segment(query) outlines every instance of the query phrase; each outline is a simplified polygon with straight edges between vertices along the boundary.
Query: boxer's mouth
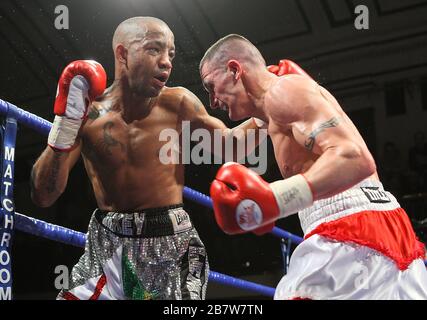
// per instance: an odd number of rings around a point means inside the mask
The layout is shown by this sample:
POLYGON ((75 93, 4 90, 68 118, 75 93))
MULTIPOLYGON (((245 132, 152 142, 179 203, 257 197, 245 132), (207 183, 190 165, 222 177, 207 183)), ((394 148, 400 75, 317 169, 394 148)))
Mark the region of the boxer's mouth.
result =
POLYGON ((163 83, 166 83, 169 77, 169 73, 167 72, 163 72, 153 77, 163 83))

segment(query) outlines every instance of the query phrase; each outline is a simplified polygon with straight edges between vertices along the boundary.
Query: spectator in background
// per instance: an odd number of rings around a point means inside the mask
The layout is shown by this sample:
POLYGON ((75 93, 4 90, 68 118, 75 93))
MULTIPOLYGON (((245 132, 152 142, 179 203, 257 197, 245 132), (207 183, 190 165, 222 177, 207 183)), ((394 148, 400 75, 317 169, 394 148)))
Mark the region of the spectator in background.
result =
POLYGON ((379 166, 381 176, 384 186, 389 189, 398 196, 402 194, 403 191, 402 186, 402 173, 403 167, 402 163, 400 150, 396 146, 394 142, 389 141, 384 144, 384 147, 381 162, 379 166))
POLYGON ((417 179, 418 191, 427 191, 427 144, 425 140, 425 134, 421 131, 417 131, 414 135, 414 146, 410 148, 409 153, 409 158, 408 156, 410 170, 416 175, 417 179))

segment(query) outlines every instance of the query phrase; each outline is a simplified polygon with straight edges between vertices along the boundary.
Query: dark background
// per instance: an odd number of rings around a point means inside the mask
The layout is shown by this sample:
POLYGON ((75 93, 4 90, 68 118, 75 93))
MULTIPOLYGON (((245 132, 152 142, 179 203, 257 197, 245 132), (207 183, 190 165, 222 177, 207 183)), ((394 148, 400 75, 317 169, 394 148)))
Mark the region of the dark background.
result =
MULTIPOLYGON (((265 0, 95 0, 87 1, 45 0, 17 1, 1 0, 0 5, 0 98, 51 121, 56 85, 61 71, 70 61, 78 59, 95 59, 105 66, 111 84, 114 74, 111 41, 114 30, 121 21, 133 16, 155 16, 166 21, 175 34, 177 53, 169 86, 185 86, 207 103, 207 96, 200 84, 198 64, 205 50, 220 37, 230 33, 238 33, 247 37, 260 49, 268 64, 277 64, 278 60, 285 57, 296 61, 314 78, 333 93, 360 130, 376 160, 383 183, 394 192, 407 210, 421 238, 425 241, 423 226, 426 210, 426 192, 427 153, 424 136, 427 132, 427 1, 423 0, 265 0), (354 26, 354 7, 361 4, 369 7, 369 30, 357 30, 354 26), (55 8, 65 4, 69 10, 69 30, 55 29, 55 8)), ((280 240, 270 235, 259 237, 253 235, 227 236, 217 227, 211 210, 186 201, 186 206, 207 248, 213 270, 272 286, 276 285, 283 273, 280 240)), ((41 209, 32 204, 29 195, 29 178, 32 165, 45 147, 47 139, 21 126, 18 133, 15 167, 15 203, 17 212, 85 232, 91 213, 96 205, 82 161, 72 171, 66 191, 51 208, 41 209)), ((19 299, 51 299, 56 296, 54 267, 58 265, 74 266, 83 250, 28 235, 16 231, 13 249, 14 298, 19 299)), ((188 165, 186 169, 186 185, 206 194, 218 166, 188 165)), ((248 293, 211 284, 208 289, 208 298, 231 297, 248 297, 248 293)), ((297 234, 302 235, 297 216, 278 221, 278 226, 297 234)), ((269 171, 264 177, 268 182, 280 179, 270 145, 269 171)), ((234 126, 222 111, 209 111, 230 126, 234 126)))

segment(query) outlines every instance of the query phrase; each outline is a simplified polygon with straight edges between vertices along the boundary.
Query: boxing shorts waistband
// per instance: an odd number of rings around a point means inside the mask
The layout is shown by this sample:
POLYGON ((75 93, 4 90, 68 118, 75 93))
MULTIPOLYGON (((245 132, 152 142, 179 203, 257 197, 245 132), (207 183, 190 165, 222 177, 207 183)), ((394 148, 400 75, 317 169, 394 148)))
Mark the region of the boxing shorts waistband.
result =
POLYGON ((366 179, 347 190, 329 198, 318 200, 314 202, 312 206, 303 210, 298 213, 302 229, 305 235, 309 233, 322 223, 332 221, 355 213, 369 210, 372 211, 384 211, 393 210, 400 207, 395 197, 389 192, 384 190, 382 183, 376 180, 366 179))
POLYGON ((134 212, 115 212, 96 209, 94 213, 94 217, 100 225, 112 233, 119 237, 142 238, 148 238, 172 235, 190 230, 193 228, 189 215, 183 208, 183 203, 171 206, 145 209, 134 212))

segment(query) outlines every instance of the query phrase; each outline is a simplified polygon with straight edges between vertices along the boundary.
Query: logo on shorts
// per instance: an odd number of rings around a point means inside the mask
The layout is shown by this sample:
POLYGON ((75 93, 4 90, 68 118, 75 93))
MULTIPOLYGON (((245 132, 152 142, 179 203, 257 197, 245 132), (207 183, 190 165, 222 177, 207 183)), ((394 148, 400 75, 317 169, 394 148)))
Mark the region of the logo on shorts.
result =
POLYGON ((362 190, 371 203, 386 203, 391 202, 391 201, 386 192, 382 190, 379 190, 379 187, 361 187, 362 190))
POLYGON ((171 218, 175 233, 176 232, 181 232, 190 229, 192 225, 191 224, 188 214, 185 212, 175 211, 173 211, 169 214, 175 218, 171 218))
POLYGON ((260 225, 262 221, 262 213, 260 208, 257 203, 248 199, 244 199, 246 200, 241 201, 237 207, 236 212, 236 217, 237 223, 242 230, 249 231, 254 229, 260 225))
POLYGON ((182 223, 187 221, 188 219, 188 215, 185 213, 179 212, 175 212, 173 213, 176 219, 178 225, 181 225, 182 223))

